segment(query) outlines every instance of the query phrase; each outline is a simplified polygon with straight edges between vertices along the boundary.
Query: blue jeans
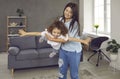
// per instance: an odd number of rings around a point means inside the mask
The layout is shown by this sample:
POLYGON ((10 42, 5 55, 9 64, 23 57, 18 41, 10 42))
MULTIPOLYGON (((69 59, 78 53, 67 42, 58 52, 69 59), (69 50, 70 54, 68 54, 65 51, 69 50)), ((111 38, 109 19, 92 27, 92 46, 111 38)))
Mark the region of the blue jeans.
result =
POLYGON ((69 66, 70 72, 71 79, 79 79, 79 67, 81 55, 81 52, 79 53, 74 52, 66 51, 62 49, 60 49, 59 52, 59 62, 58 60, 59 68, 59 79, 67 79, 67 71, 69 66))

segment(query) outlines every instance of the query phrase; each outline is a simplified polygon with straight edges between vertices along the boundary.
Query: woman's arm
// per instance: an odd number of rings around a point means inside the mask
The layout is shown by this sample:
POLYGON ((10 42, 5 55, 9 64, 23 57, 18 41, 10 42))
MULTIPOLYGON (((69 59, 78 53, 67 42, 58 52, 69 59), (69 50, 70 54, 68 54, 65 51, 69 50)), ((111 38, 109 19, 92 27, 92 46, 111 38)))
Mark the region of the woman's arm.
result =
POLYGON ((41 35, 41 32, 26 32, 22 29, 20 29, 19 32, 20 36, 37 36, 41 35))
POLYGON ((47 39, 51 41, 57 42, 64 43, 68 41, 71 41, 80 42, 86 45, 89 45, 89 43, 91 40, 91 38, 88 38, 84 40, 76 38, 70 37, 68 37, 68 40, 67 40, 60 38, 53 38, 50 36, 46 34, 47 39))
POLYGON ((61 38, 52 38, 50 35, 46 34, 46 38, 51 41, 63 43, 67 42, 68 41, 61 38))
POLYGON ((76 38, 70 37, 67 39, 70 41, 80 42, 86 45, 89 45, 89 43, 91 40, 91 38, 88 38, 84 40, 76 38))

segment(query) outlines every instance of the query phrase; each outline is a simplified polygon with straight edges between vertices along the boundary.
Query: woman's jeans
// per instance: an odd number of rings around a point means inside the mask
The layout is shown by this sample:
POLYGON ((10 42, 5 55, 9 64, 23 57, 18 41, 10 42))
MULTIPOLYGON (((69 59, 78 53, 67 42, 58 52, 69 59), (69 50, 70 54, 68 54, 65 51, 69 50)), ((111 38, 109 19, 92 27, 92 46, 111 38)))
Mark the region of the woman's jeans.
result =
POLYGON ((66 51, 62 49, 60 49, 59 52, 59 62, 58 60, 59 68, 59 79, 67 79, 67 71, 69 66, 70 72, 71 79, 79 79, 79 67, 81 55, 81 52, 79 53, 74 52, 66 51))

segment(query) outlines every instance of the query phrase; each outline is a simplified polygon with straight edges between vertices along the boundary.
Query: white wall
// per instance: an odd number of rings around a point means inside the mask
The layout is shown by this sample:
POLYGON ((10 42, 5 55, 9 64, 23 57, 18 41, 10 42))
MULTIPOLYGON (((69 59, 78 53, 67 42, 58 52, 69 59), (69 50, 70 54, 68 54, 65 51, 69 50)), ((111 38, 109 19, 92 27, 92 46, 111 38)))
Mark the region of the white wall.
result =
POLYGON ((82 34, 84 23, 84 1, 83 0, 79 0, 79 15, 80 27, 80 31, 82 34))
POLYGON ((92 26, 93 17, 92 19, 93 11, 92 13, 93 9, 92 11, 93 8, 92 3, 93 5, 93 0, 79 0, 80 7, 79 5, 80 11, 79 9, 80 13, 79 11, 80 15, 80 20, 81 28, 85 30, 81 30, 84 32, 90 32, 91 30, 90 29, 92 26), (87 6, 86 7, 86 5, 87 5, 87 6))
MULTIPOLYGON (((116 39, 119 43, 120 45, 120 7, 119 9, 120 5, 120 0, 111 0, 111 38, 112 38, 116 39)), ((115 68, 119 70, 120 70, 120 50, 118 53, 118 57, 117 61, 112 64, 111 62, 111 66, 115 67, 114 66, 114 63, 116 65, 115 68)))
POLYGON ((89 33, 93 30, 91 29, 93 25, 92 26, 93 20, 92 16, 93 14, 93 0, 84 0, 84 26, 85 30, 84 28, 83 32, 88 32, 89 33), (86 5, 87 5, 87 6, 86 7, 86 5))
MULTIPOLYGON (((120 0, 111 0, 111 38, 112 38, 116 39, 119 43, 120 45, 120 7, 119 9, 120 5, 120 0)), ((110 66, 111 64, 111 66, 116 68, 116 69, 120 70, 120 50, 118 53, 118 57, 115 63, 114 61, 113 63, 111 62, 110 66), (117 66, 114 66, 115 65, 117 66)))
POLYGON ((111 38, 112 38, 116 39, 120 44, 120 0, 111 0, 111 38))

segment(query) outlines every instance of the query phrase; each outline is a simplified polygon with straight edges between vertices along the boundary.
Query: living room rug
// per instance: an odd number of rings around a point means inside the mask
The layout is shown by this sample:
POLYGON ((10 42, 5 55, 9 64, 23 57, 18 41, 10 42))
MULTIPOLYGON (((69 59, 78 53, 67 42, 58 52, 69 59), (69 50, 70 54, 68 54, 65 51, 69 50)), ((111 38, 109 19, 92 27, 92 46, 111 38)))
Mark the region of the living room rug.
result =
MULTIPOLYGON (((95 75, 92 74, 89 70, 83 69, 84 70, 80 70, 80 74, 78 75, 80 75, 80 79, 97 79, 95 75)), ((47 72, 50 74, 45 73, 47 74, 42 74, 41 72, 41 75, 33 77, 32 79, 58 79, 58 73, 51 73, 47 72)), ((68 75, 67 74, 68 78, 69 79, 70 79, 70 76, 68 75)), ((69 70, 68 73, 69 75, 69 70)))
POLYGON ((84 69, 85 70, 80 70, 80 79, 99 79, 97 78, 96 77, 96 76, 88 70, 84 69))

